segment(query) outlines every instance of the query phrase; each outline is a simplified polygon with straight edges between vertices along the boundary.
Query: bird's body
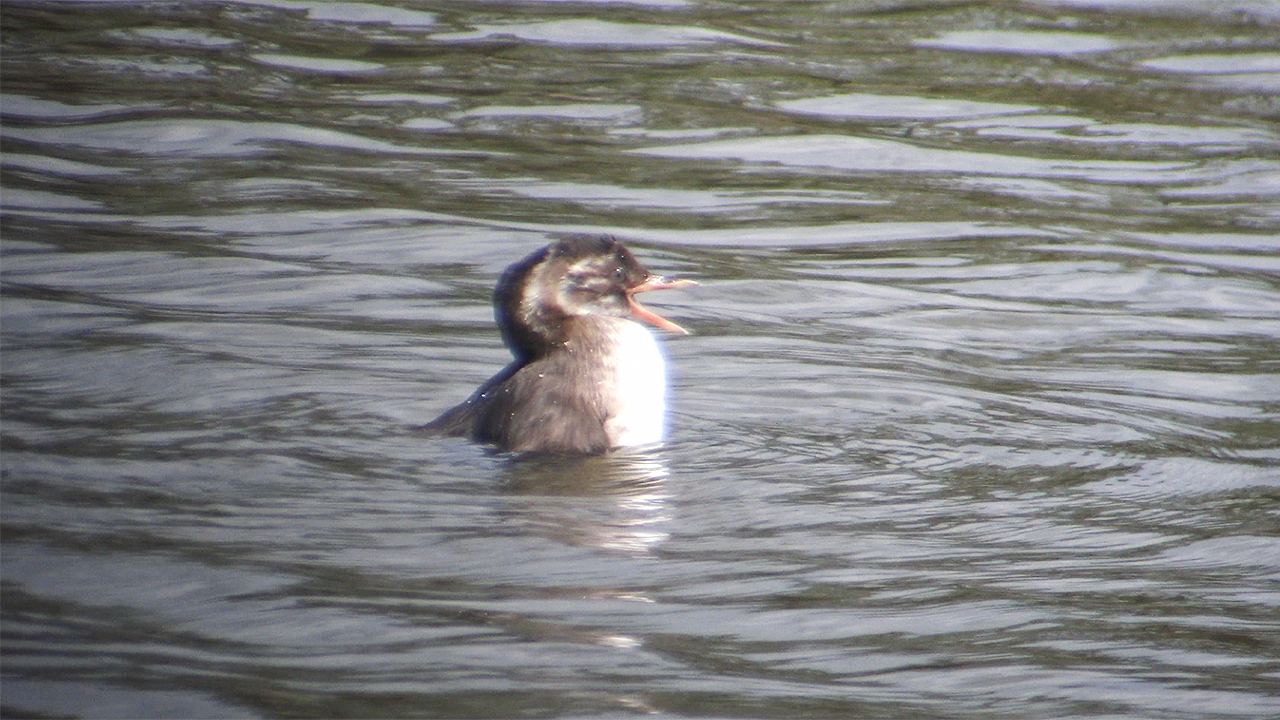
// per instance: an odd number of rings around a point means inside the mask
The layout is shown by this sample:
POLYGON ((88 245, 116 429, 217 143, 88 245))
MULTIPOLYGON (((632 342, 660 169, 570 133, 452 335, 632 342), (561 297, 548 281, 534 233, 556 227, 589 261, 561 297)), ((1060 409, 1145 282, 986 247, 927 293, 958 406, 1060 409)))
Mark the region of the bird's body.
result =
POLYGON ((428 431, 469 437, 517 452, 598 453, 613 448, 657 443, 663 441, 666 387, 665 361, 652 333, 631 318, 638 318, 675 332, 686 331, 636 303, 633 293, 691 285, 689 281, 669 280, 649 274, 619 242, 607 236, 571 236, 536 252, 507 269, 494 292, 495 314, 504 339, 516 357, 514 362, 483 385, 465 402, 448 411, 424 428, 428 431))

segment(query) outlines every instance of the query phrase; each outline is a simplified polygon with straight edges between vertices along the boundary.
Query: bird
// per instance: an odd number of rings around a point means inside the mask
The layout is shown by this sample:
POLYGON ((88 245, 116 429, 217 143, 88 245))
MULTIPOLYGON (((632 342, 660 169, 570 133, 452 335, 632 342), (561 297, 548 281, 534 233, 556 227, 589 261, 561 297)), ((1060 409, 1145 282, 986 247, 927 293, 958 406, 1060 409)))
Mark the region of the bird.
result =
POLYGON ((693 280, 663 277, 649 272, 616 237, 598 234, 577 234, 563 237, 506 268, 493 293, 496 324, 515 360, 477 389, 469 398, 421 428, 431 434, 468 437, 511 452, 593 455, 619 448, 660 444, 664 438, 666 373, 664 357, 653 334, 637 320, 683 336, 689 331, 640 304, 634 297, 641 292, 696 286, 693 280))

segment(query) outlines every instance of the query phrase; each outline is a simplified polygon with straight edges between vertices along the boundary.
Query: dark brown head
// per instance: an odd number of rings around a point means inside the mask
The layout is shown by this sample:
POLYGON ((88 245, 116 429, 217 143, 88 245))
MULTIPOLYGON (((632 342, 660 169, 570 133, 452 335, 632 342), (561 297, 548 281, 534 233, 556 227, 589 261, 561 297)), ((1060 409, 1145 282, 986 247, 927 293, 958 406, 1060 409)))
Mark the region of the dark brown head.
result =
POLYGON ((506 269, 494 293, 496 318, 506 343, 520 359, 532 359, 563 343, 571 318, 589 315, 637 318, 673 332, 686 333, 684 329, 641 306, 633 296, 642 291, 693 286, 693 281, 669 279, 653 275, 615 238, 605 235, 572 235, 535 252, 506 269))

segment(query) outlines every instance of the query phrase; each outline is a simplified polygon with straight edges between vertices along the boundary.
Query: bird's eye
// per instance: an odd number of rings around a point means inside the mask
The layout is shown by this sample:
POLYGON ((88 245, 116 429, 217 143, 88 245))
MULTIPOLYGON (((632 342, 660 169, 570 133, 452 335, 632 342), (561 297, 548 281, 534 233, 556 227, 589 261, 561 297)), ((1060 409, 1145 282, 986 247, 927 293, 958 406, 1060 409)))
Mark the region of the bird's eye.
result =
POLYGON ((614 269, 613 275, 616 280, 623 280, 626 275, 625 268, 619 266, 614 269))

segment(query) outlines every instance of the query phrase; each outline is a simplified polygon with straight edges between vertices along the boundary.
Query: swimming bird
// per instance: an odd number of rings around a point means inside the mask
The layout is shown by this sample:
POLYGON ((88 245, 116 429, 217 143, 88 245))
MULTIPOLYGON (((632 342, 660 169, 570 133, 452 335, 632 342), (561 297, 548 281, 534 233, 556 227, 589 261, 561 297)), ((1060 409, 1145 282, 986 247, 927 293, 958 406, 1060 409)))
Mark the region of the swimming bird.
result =
POLYGON ((636 319, 677 334, 688 334, 684 328, 641 305, 634 297, 641 292, 696 286, 692 280, 666 278, 650 273, 619 240, 609 235, 566 236, 513 264, 502 274, 494 293, 495 318, 504 341, 515 357, 512 363, 484 384, 468 399, 423 427, 427 432, 468 437, 512 451, 576 454, 597 454, 613 448, 654 444, 663 441, 666 388, 665 362, 654 336, 636 319))

